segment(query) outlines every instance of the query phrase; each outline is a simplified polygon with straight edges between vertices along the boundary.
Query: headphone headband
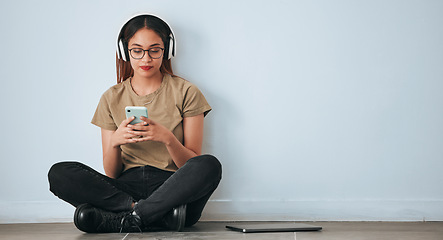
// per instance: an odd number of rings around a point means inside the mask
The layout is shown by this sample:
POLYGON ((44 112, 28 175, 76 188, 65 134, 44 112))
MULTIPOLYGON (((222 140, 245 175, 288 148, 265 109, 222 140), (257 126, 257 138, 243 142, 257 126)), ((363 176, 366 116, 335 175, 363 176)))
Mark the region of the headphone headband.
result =
POLYGON ((133 19, 140 16, 150 16, 158 19, 164 23, 168 28, 170 32, 169 37, 168 35, 169 41, 165 42, 165 46, 164 59, 168 60, 175 56, 176 50, 176 43, 175 36, 172 29, 168 23, 159 17, 155 15, 147 13, 143 13, 141 14, 137 14, 128 19, 122 26, 119 33, 117 40, 117 55, 118 59, 121 59, 125 61, 129 61, 129 52, 126 45, 123 40, 122 37, 124 30, 125 29, 127 24, 133 19))

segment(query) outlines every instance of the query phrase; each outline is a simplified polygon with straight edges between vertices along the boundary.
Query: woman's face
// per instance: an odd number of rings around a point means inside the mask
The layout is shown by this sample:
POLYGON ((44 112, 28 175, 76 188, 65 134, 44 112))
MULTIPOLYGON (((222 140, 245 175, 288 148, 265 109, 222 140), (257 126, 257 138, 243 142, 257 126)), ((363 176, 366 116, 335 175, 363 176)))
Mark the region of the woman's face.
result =
MULTIPOLYGON (((155 77, 161 75, 160 67, 162 63, 163 57, 164 52, 160 50, 162 52, 161 57, 156 59, 149 56, 148 51, 144 51, 144 56, 140 59, 134 59, 133 57, 140 53, 139 49, 147 50, 151 49, 154 53, 154 50, 158 50, 159 47, 164 49, 164 45, 162 40, 158 34, 154 31, 150 29, 144 28, 137 31, 129 41, 128 46, 129 51, 130 49, 130 62, 132 67, 134 71, 134 77, 139 77, 148 78, 155 77)), ((151 55, 155 57, 153 52, 151 55)))

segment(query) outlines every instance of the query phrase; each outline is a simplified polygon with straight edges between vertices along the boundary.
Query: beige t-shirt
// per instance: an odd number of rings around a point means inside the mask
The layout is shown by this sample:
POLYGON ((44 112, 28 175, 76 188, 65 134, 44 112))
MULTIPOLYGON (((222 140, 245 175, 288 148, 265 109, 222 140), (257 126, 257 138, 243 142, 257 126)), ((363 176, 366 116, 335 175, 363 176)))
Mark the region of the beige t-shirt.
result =
MULTIPOLYGON (((204 96, 196 86, 181 78, 169 75, 165 75, 160 87, 154 92, 145 96, 140 96, 136 94, 132 88, 130 78, 110 88, 102 95, 91 123, 105 129, 115 131, 125 118, 125 106, 145 106, 148 110, 148 117, 172 131, 179 141, 183 144, 183 118, 195 116, 204 113, 205 116, 211 109, 204 96)), ((132 167, 149 165, 161 169, 169 171, 175 171, 178 169, 163 143, 152 141, 145 142, 133 143, 121 146, 123 165, 124 163, 124 171, 132 167)))

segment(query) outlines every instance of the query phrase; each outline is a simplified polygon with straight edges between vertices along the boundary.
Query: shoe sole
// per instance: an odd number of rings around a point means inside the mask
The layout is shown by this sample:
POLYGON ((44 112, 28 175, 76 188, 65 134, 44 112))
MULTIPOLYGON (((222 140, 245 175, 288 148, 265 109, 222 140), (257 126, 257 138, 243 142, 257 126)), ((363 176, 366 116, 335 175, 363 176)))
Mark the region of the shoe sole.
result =
POLYGON ((186 209, 187 205, 185 203, 184 205, 180 205, 180 206, 176 208, 177 212, 178 223, 176 231, 177 230, 179 232, 183 231, 185 225, 186 217, 186 209))

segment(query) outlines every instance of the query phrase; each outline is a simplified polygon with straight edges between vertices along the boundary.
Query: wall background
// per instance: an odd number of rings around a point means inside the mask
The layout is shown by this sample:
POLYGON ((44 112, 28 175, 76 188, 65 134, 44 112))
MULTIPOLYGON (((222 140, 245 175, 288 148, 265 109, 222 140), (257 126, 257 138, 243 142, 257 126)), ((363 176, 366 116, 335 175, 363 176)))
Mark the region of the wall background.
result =
POLYGON ((119 28, 133 13, 145 11, 157 14, 169 22, 177 36, 178 46, 177 56, 173 61, 175 72, 199 86, 214 109, 206 118, 204 150, 219 157, 224 167, 224 179, 205 210, 203 220, 363 220, 406 221, 443 220, 443 93, 443 2, 438 0, 312 1, 206 1, 202 0, 122 1, 40 1, 18 0, 0 2, 0 20, 2 55, 0 62, 1 89, 0 104, 1 111, 0 223, 72 221, 74 208, 56 198, 49 192, 46 174, 52 163, 64 160, 81 161, 102 172, 100 130, 89 123, 101 94, 115 83, 115 45, 119 28))

